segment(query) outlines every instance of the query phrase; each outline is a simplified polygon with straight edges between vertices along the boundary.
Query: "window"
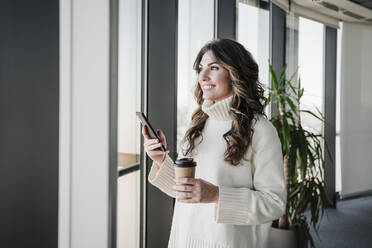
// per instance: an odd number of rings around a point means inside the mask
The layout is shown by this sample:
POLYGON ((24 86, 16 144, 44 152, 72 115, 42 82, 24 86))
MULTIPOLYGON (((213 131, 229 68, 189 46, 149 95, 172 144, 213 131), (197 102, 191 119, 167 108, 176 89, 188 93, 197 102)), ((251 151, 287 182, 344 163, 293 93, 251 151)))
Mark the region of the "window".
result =
MULTIPOLYGON (((286 61, 287 65, 287 77, 292 76, 294 72, 298 69, 297 77, 293 83, 301 82, 301 88, 304 88, 304 94, 301 99, 300 110, 308 110, 318 115, 319 115, 318 111, 323 114, 324 96, 324 84, 323 80, 324 74, 324 48, 324 25, 320 23, 290 13, 287 16, 286 61)), ((308 113, 302 112, 300 116, 302 126, 306 129, 317 134, 323 134, 323 123, 308 113)))
POLYGON ((337 70, 336 93, 336 131, 335 154, 335 167, 336 171, 335 188, 336 192, 341 192, 342 190, 341 177, 341 146, 340 142, 341 124, 340 118, 341 112, 340 106, 341 104, 341 58, 342 36, 342 23, 341 21, 340 26, 340 27, 337 33, 337 70))
MULTIPOLYGON (((323 62, 324 54, 323 50, 324 32, 324 25, 320 23, 305 18, 299 17, 299 35, 298 42, 299 48, 298 52, 299 74, 301 85, 305 90, 300 107, 303 110, 309 110, 315 113, 318 113, 317 109, 323 114, 324 91, 323 86, 323 80, 324 74, 323 69, 324 67, 323 62)), ((306 113, 301 113, 301 117, 302 125, 314 132, 320 134, 322 133, 322 125, 321 121, 306 113)))
MULTIPOLYGON (((269 16, 268 4, 266 4, 262 1, 257 1, 256 4, 252 5, 245 3, 239 3, 237 13, 237 41, 243 45, 252 55, 259 67, 259 80, 261 84, 265 87, 269 86, 269 50, 270 52, 269 43, 269 36, 270 38, 269 29, 270 31, 269 23, 270 19, 269 16)), ((267 90, 265 90, 266 97, 268 94, 267 90)))
MULTIPOLYGON (((141 13, 142 9, 141 5, 141 1, 133 0, 119 0, 119 39, 118 48, 119 52, 118 59, 118 168, 123 171, 134 166, 140 162, 140 143, 141 139, 140 124, 136 117, 135 112, 141 110, 141 13)), ((117 248, 139 248, 140 222, 140 170, 135 170, 123 175, 118 178, 117 205, 117 248)))
POLYGON ((201 1, 195 0, 190 0, 188 1, 179 1, 178 20, 178 76, 177 113, 177 144, 179 145, 187 128, 188 123, 191 119, 192 112, 196 109, 197 105, 194 99, 194 91, 197 80, 195 72, 193 70, 193 64, 198 52, 208 41, 213 40, 214 34, 214 0, 205 0, 201 1))
MULTIPOLYGON (((286 61, 287 65, 287 77, 291 76, 298 68, 297 80, 300 79, 301 85, 304 89, 304 95, 300 106, 301 110, 309 110, 317 114, 318 114, 318 110, 323 114, 324 94, 323 83, 324 71, 324 65, 323 61, 324 57, 323 45, 324 39, 324 25, 318 22, 310 20, 306 18, 300 17, 292 13, 287 15, 286 61)), ((322 125, 321 121, 306 113, 301 113, 301 121, 303 126, 313 132, 320 134, 322 133, 322 125)))

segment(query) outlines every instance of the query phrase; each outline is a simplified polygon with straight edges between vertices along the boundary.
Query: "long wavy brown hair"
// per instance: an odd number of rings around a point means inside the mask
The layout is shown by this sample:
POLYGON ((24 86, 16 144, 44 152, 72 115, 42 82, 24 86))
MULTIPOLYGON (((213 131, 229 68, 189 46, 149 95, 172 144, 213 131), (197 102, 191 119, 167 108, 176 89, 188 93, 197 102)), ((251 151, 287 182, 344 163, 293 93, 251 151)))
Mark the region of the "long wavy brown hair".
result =
MULTIPOLYGON (((227 146, 224 156, 224 160, 234 166, 238 166, 250 146, 254 130, 252 127, 257 114, 265 116, 264 109, 264 105, 267 99, 264 96, 264 90, 258 79, 259 69, 250 52, 237 42, 229 39, 218 39, 208 43, 201 49, 196 58, 192 68, 199 74, 199 65, 203 56, 207 51, 211 51, 216 58, 218 64, 228 70, 231 84, 232 94, 232 100, 230 109, 230 113, 233 119, 231 129, 222 136, 226 142, 227 146)), ((203 92, 198 82, 194 93, 198 106, 192 116, 191 126, 186 133, 183 142, 187 144, 186 148, 183 152, 185 156, 192 154, 196 146, 195 142, 198 137, 201 137, 199 144, 202 140, 202 133, 208 117, 208 115, 202 111, 203 97, 203 92)))

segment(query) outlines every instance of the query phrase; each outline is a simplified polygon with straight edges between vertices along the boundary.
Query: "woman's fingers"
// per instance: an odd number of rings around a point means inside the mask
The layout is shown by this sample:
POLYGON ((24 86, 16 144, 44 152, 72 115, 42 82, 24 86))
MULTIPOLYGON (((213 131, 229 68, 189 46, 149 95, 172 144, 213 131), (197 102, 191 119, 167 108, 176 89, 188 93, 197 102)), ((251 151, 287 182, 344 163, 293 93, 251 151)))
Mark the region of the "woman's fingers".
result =
POLYGON ((164 133, 159 129, 158 128, 157 133, 161 141, 166 148, 167 146, 166 139, 164 133))
POLYGON ((194 190, 193 186, 185 185, 174 185, 173 188, 175 190, 185 192, 192 192, 194 190))
MULTIPOLYGON (((145 140, 144 145, 150 145, 158 141, 157 139, 151 139, 151 138, 148 133, 148 130, 146 125, 143 125, 142 132, 143 137, 144 135, 145 140)), ((165 146, 163 147, 167 147, 167 144, 166 139, 163 132, 159 129, 158 128, 157 133, 158 135, 162 144, 165 146)))
POLYGON ((145 125, 143 125, 142 131, 142 135, 146 138, 144 139, 151 139, 151 138, 148 133, 147 126, 145 125))
POLYGON ((194 186, 190 185, 174 185, 173 188, 175 192, 177 200, 180 201, 186 200, 191 201, 196 203, 194 197, 196 196, 195 193, 196 193, 195 190, 194 186))
POLYGON ((192 192, 186 192, 176 191, 176 195, 178 200, 190 199, 194 197, 192 196, 194 196, 192 192))
POLYGON ((154 150, 162 146, 162 144, 160 143, 155 143, 157 144, 149 145, 148 145, 146 149, 150 151, 153 150, 154 150))
POLYGON ((149 151, 147 152, 148 156, 152 157, 154 156, 165 155, 169 153, 169 150, 165 152, 164 151, 156 150, 152 150, 154 151, 149 151))
POLYGON ((219 197, 219 187, 211 183, 199 178, 177 178, 173 181, 175 181, 176 185, 172 187, 176 190, 176 195, 181 196, 177 199, 181 202, 186 203, 218 203, 219 197), (186 195, 187 196, 192 196, 191 199, 187 199, 186 195), (191 192, 187 191, 191 189, 191 192))
POLYGON ((175 178, 174 181, 177 184, 187 184, 194 185, 199 183, 199 179, 193 178, 175 178))
POLYGON ((144 141, 144 146, 149 146, 155 144, 162 144, 157 140, 159 139, 148 139, 144 141))

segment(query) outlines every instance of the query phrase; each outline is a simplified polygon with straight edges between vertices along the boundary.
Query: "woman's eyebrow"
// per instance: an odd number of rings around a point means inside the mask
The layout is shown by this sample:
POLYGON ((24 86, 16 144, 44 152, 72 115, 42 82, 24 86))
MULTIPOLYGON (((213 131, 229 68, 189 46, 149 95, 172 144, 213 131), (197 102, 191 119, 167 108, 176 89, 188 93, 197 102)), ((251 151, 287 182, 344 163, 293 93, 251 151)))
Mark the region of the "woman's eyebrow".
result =
MULTIPOLYGON (((217 64, 217 62, 215 61, 210 63, 206 66, 208 66, 213 64, 217 64)), ((200 62, 199 67, 202 66, 203 66, 200 62)))

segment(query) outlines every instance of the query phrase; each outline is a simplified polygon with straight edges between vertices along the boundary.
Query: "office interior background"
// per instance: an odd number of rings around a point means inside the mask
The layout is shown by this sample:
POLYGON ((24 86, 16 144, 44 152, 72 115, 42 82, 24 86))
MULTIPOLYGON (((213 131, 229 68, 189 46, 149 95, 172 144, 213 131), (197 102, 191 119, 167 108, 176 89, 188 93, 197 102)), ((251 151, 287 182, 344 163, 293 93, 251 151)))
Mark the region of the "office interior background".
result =
MULTIPOLYGON (((270 88, 269 62, 278 73, 286 64, 289 76, 298 68, 305 94, 301 108, 313 111, 321 111, 329 125, 324 126, 305 115, 301 116, 305 127, 325 136, 334 160, 326 159, 325 180, 327 193, 335 205, 335 212, 344 203, 351 204, 356 201, 371 205, 372 179, 372 124, 372 1, 360 0, 271 0, 34 0, 2 0, 0 4, 0 173, 0 247, 57 247, 61 248, 108 247, 128 248, 147 247, 167 247, 174 201, 146 181, 151 162, 144 154, 139 122, 135 115, 136 110, 145 112, 154 126, 165 131, 172 158, 176 157, 177 145, 194 108, 193 88, 196 80, 192 65, 197 52, 208 41, 218 38, 234 39, 243 44, 252 54, 259 65, 261 83, 270 88)), ((361 239, 372 244, 371 238, 366 235, 349 239, 351 244, 357 244, 361 239)), ((372 225, 371 216, 362 216, 365 228, 372 225)), ((363 227, 354 222, 352 229, 363 233, 363 227)), ((329 231, 336 227, 324 220, 329 231)), ((325 243, 318 240, 319 247, 330 247, 325 243)), ((267 115, 271 114, 272 108, 267 108, 267 115)), ((342 211, 338 221, 342 223, 342 211)), ((336 243, 331 247, 343 247, 336 243)))

